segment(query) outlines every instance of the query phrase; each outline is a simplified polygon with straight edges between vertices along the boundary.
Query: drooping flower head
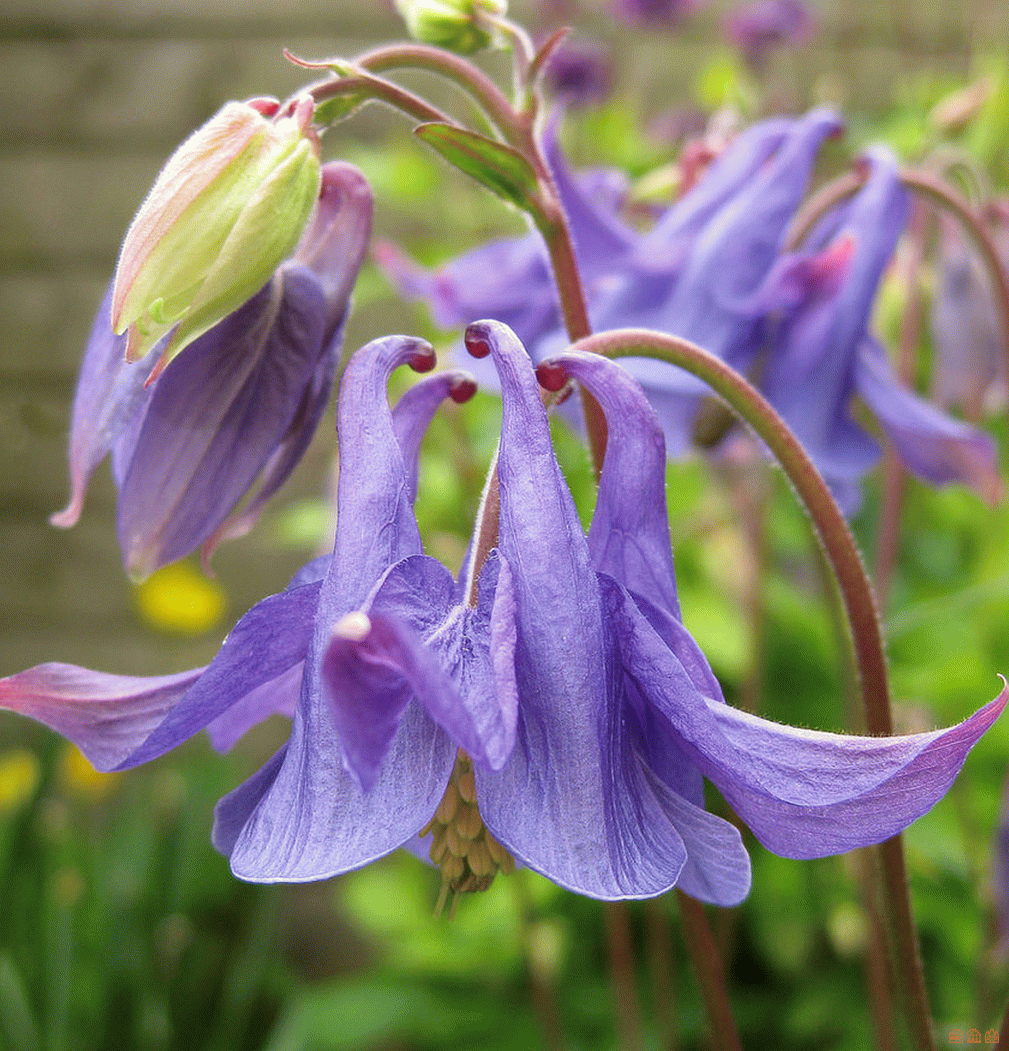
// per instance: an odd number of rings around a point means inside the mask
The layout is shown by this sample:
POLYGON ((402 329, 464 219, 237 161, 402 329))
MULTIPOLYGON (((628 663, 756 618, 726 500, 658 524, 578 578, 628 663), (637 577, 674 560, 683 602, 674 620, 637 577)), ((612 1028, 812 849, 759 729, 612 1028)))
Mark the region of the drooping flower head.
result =
POLYGON ((802 441, 846 511, 855 511, 861 502, 860 479, 880 455, 876 441, 853 418, 853 400, 860 397, 909 470, 935 485, 958 482, 974 487, 986 499, 995 500, 999 487, 995 442, 983 433, 937 410, 899 382, 882 347, 868 329, 881 275, 889 262, 905 222, 908 203, 893 156, 886 151, 873 150, 864 159, 869 171, 865 185, 850 201, 827 217, 808 239, 808 265, 796 270, 797 302, 768 338, 760 383, 767 396, 802 441))
MULTIPOLYGON (((998 313, 990 278, 980 260, 954 224, 947 220, 941 223, 937 265, 937 286, 932 303, 932 331, 936 354, 935 397, 942 407, 956 406, 976 413, 983 407, 1004 404, 1009 382, 998 313)), ((1009 259, 1009 237, 1003 224, 996 222, 989 229, 1004 262, 1009 259)))
POLYGON ((269 99, 230 103, 186 140, 169 159, 129 228, 120 253, 109 306, 112 332, 127 335, 125 349, 128 360, 139 361, 166 334, 158 369, 256 293, 298 243, 317 199, 320 181, 319 142, 311 127, 313 101, 306 95, 288 116, 278 116, 279 103, 269 99))
POLYGON ((248 301, 193 342, 151 382, 161 360, 161 344, 136 364, 125 361, 126 337, 113 335, 110 319, 111 293, 101 307, 84 358, 75 397, 70 442, 71 501, 52 521, 69 527, 79 518, 90 473, 109 452, 119 495, 117 522, 124 562, 131 573, 140 577, 205 545, 207 554, 222 536, 245 531, 301 458, 318 425, 332 388, 350 296, 371 234, 372 192, 360 172, 348 164, 326 164, 314 215, 295 252, 248 301), (241 500, 255 488, 255 493, 237 517, 231 518, 241 500))
POLYGON ((0 705, 40 720, 72 738, 101 769, 128 767, 161 754, 204 727, 227 742, 270 711, 294 712, 290 740, 264 767, 218 804, 213 840, 241 878, 270 882, 323 878, 361 866, 432 829, 434 854, 451 889, 484 886, 510 855, 567 888, 600 899, 644 897, 678 886, 703 901, 735 905, 749 892, 749 861, 736 828, 704 807, 703 777, 709 778, 768 848, 791 857, 823 856, 887 839, 927 810, 947 790, 973 744, 1004 708, 1009 690, 953 728, 904 737, 861 738, 794 729, 731 708, 679 615, 665 503, 663 432, 641 389, 627 372, 601 358, 571 351, 542 366, 540 377, 553 387, 572 376, 591 390, 607 415, 609 440, 592 527, 586 537, 552 449, 546 412, 527 352, 504 325, 483 321, 466 332, 470 352, 490 357, 499 373, 504 415, 497 463, 500 526, 497 546, 479 566, 479 542, 459 581, 423 551, 412 508, 418 438, 440 397, 471 392, 472 384, 450 374, 425 380, 390 413, 384 397, 389 372, 397 363, 429 364, 430 348, 399 336, 370 344, 348 365, 338 405, 343 450, 335 552, 308 564, 285 591, 257 605, 240 621, 211 665, 186 675, 146 680, 101 675, 63 665, 44 665, 0 682, 0 705))

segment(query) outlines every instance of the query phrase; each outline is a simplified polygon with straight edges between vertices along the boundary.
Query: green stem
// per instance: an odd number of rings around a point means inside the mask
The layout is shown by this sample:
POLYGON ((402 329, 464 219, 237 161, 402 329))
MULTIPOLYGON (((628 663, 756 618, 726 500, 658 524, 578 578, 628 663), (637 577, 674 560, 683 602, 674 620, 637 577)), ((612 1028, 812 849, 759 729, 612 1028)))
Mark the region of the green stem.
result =
MULTIPOLYGON (((576 344, 574 349, 599 353, 611 358, 648 356, 678 366, 704 380, 748 423, 771 450, 789 478, 813 522, 841 592, 853 640, 868 731, 875 736, 893 734, 886 660, 876 603, 865 567, 849 528, 828 487, 798 440, 762 395, 720 359, 688 341, 646 330, 624 329, 589 337, 576 344)), ((935 1045, 899 835, 880 844, 885 899, 891 916, 907 988, 909 1012, 917 1046, 923 1051, 934 1051, 935 1045)))

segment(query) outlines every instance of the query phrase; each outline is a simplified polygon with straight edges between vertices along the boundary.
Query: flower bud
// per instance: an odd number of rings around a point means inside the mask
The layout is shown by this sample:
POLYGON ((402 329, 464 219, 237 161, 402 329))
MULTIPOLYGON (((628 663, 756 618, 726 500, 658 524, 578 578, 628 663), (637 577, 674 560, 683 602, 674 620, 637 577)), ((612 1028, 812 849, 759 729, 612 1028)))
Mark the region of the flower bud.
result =
POLYGON ((319 143, 311 129, 313 102, 307 98, 298 101, 290 115, 277 118, 278 104, 271 99, 229 103, 179 147, 162 170, 126 235, 117 265, 112 302, 112 325, 116 335, 128 331, 126 359, 136 362, 170 331, 158 372, 186 346, 252 297, 266 282, 299 241, 316 200, 320 183, 319 143))
POLYGON ((489 27, 481 22, 478 13, 483 12, 496 16, 503 16, 508 8, 504 0, 394 0, 397 9, 406 22, 409 33, 414 39, 461 54, 471 54, 492 44, 493 35, 489 27))

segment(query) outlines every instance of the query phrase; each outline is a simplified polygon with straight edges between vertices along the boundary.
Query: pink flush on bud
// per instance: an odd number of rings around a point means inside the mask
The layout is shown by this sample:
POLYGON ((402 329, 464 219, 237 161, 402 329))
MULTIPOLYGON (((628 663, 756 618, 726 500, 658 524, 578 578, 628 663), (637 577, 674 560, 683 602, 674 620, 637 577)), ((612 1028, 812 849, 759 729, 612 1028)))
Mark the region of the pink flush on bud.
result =
POLYGON ((289 116, 278 117, 279 103, 271 98, 229 103, 179 147, 164 167, 126 235, 116 271, 112 304, 112 325, 117 335, 128 331, 127 359, 137 361, 168 333, 158 372, 183 348, 253 296, 297 245, 317 198, 320 181, 319 143, 311 125, 314 103, 308 96, 298 100, 289 116))

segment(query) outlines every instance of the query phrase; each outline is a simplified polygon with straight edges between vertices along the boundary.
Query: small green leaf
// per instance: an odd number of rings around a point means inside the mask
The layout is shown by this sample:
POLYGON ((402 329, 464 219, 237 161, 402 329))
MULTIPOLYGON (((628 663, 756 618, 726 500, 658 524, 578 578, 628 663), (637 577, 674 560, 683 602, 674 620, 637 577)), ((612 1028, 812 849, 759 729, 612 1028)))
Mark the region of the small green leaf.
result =
POLYGON ((522 155, 512 148, 469 130, 443 123, 427 123, 416 127, 415 134, 452 164, 505 200, 534 215, 539 212, 537 178, 531 165, 522 155))

